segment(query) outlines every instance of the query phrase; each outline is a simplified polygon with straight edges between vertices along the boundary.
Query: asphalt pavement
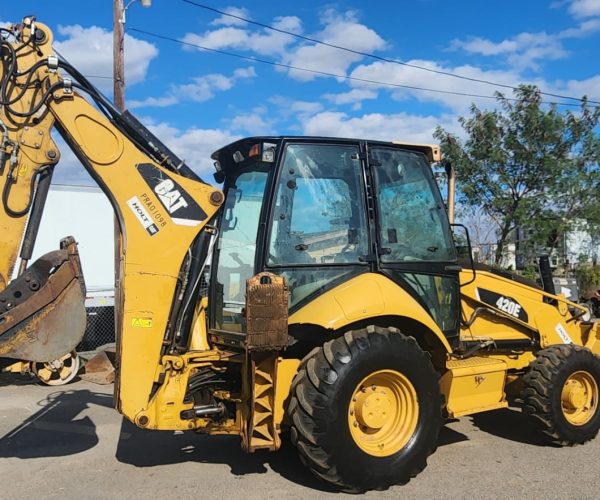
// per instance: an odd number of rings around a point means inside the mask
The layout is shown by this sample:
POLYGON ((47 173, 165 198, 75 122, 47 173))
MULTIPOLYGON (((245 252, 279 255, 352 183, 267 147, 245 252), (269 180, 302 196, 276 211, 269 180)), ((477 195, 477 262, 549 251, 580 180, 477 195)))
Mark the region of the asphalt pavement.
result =
MULTIPOLYGON (((114 409, 112 403, 112 386, 101 386, 80 380, 63 387, 48 387, 36 384, 28 375, 0 374, 0 499, 81 498, 85 499, 126 498, 226 499, 339 498, 350 496, 335 491, 312 476, 299 461, 293 447, 288 442, 278 453, 260 452, 248 455, 241 451, 238 437, 201 436, 193 432, 179 433, 141 430, 124 420, 114 409)), ((369 498, 512 498, 600 498, 600 437, 586 445, 567 448, 547 447, 517 410, 506 409, 451 421, 442 429, 437 450, 429 459, 428 467, 408 484, 365 494, 369 498)))

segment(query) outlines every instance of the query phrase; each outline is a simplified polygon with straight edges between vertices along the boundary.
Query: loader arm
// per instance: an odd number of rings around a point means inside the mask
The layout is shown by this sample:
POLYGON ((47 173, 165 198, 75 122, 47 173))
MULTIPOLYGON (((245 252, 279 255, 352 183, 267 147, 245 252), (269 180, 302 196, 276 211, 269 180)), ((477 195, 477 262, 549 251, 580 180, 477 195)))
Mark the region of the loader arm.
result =
MULTIPOLYGON (((47 165, 54 165, 58 159, 58 149, 50 137, 51 128, 56 129, 109 199, 114 209, 119 230, 116 288, 118 292, 115 308, 119 365, 115 395, 117 408, 132 421, 148 406, 154 384, 161 375, 161 359, 185 344, 195 308, 194 295, 200 269, 197 261, 205 254, 212 235, 209 224, 224 199, 219 190, 203 182, 129 114, 120 114, 69 64, 55 55, 52 48, 52 34, 49 28, 28 17, 22 25, 4 31, 2 45, 3 71, 1 81, 2 106, 0 116, 5 128, 0 182, 11 185, 10 206, 20 210, 26 208, 32 182, 47 165), (39 136, 43 141, 33 142, 39 136)), ((8 212, 5 204, 0 217, 0 226, 3 231, 0 253, 0 277, 6 287, 30 209, 16 218, 8 212)))

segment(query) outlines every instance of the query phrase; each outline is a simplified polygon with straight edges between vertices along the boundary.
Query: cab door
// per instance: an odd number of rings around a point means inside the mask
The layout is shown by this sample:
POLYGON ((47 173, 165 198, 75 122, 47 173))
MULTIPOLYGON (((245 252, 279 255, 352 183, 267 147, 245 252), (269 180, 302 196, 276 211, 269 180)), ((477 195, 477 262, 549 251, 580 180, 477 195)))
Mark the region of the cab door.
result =
POLYGON ((425 308, 451 342, 457 341, 459 336, 459 268, 456 263, 456 253, 445 208, 428 161, 422 153, 373 144, 367 146, 368 169, 373 183, 376 217, 377 249, 377 264, 380 271, 401 286, 425 308))

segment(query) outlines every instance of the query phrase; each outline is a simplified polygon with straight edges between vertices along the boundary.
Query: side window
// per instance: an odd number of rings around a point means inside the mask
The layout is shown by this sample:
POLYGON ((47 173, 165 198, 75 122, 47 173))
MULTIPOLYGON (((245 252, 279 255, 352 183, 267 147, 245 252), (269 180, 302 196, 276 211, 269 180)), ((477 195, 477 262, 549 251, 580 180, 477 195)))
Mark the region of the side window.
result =
POLYGON ((235 187, 230 187, 227 192, 219 243, 219 260, 216 285, 218 292, 216 322, 217 328, 237 332, 242 331, 244 321, 243 310, 245 303, 245 288, 246 280, 254 275, 254 267, 257 233, 265 186, 268 174, 264 172, 248 172, 240 174, 236 181, 235 187))
POLYGON ((454 250, 441 198, 432 180, 426 160, 420 155, 412 152, 381 148, 374 148, 371 152, 376 184, 381 246, 384 252, 381 258, 383 262, 420 261, 446 261, 454 259, 454 250))
POLYGON ((276 204, 269 246, 268 265, 287 266, 312 264, 317 266, 329 264, 360 262, 359 258, 367 254, 368 247, 360 163, 358 159, 358 150, 355 146, 307 145, 288 145, 277 192, 276 204))

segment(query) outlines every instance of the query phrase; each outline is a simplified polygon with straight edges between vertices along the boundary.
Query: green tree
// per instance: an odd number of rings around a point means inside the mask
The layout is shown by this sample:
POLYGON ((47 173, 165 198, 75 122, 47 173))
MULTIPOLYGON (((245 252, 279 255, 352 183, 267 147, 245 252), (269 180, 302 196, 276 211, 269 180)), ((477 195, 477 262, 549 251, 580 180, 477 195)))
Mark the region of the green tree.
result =
POLYGON ((472 104, 469 117, 461 117, 459 121, 465 133, 464 141, 438 126, 434 135, 441 145, 444 156, 454 164, 459 185, 459 201, 473 207, 478 207, 497 224, 497 244, 494 263, 500 264, 507 240, 512 230, 518 227, 533 229, 535 238, 555 246, 563 233, 574 219, 600 220, 600 210, 598 202, 600 139, 595 131, 600 119, 600 107, 590 106, 584 96, 579 112, 558 110, 557 106, 544 104, 538 87, 524 85, 517 88, 512 99, 497 92, 498 108, 491 110, 482 110, 472 104))

